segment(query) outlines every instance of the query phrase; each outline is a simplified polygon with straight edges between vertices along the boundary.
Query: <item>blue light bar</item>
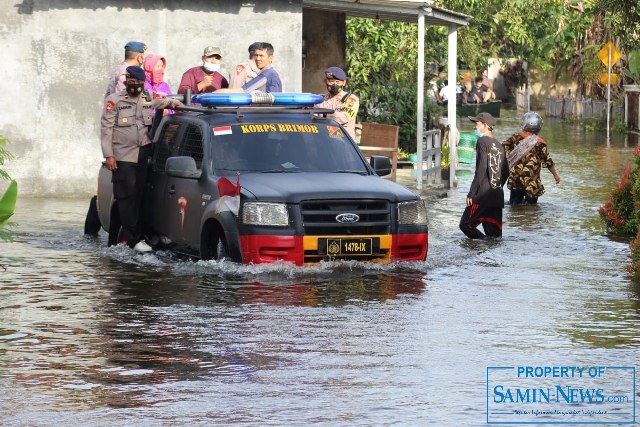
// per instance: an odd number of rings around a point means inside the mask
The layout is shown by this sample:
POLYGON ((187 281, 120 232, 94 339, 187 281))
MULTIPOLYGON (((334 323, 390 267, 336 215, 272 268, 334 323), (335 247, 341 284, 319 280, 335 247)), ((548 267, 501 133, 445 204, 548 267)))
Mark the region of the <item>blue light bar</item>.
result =
POLYGON ((247 93, 207 93, 203 94, 197 94, 192 97, 192 103, 198 103, 205 107, 214 106, 236 106, 251 105, 252 102, 251 95, 247 93))
POLYGON ((252 93, 208 93, 195 95, 191 98, 193 103, 197 103, 205 107, 224 106, 270 105, 283 106, 311 106, 320 103, 324 100, 323 96, 310 93, 269 93, 256 92, 252 93))
POLYGON ((322 95, 320 95, 309 93, 275 93, 274 96, 275 96, 274 105, 288 105, 311 106, 321 103, 324 99, 322 95))

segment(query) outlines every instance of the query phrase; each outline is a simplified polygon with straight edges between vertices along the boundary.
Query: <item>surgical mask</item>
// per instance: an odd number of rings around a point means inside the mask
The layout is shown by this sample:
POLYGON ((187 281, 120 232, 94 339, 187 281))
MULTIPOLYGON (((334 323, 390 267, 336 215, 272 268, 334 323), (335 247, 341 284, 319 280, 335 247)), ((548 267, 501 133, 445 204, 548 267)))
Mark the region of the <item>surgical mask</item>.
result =
POLYGON ((209 73, 215 72, 220 70, 220 64, 216 63, 214 63, 204 62, 203 65, 206 71, 211 72, 209 73))
POLYGON ((484 135, 479 129, 475 129, 474 132, 475 135, 479 138, 484 136, 484 135))
POLYGON ((144 86, 144 83, 139 83, 133 84, 126 84, 126 88, 127 92, 130 96, 135 97, 139 96, 143 90, 144 86))
POLYGON ((164 75, 164 70, 156 70, 152 71, 152 80, 154 84, 157 84, 163 81, 164 75))
POLYGON ((335 95, 341 92, 343 88, 343 87, 337 84, 327 85, 328 92, 333 95, 335 95))

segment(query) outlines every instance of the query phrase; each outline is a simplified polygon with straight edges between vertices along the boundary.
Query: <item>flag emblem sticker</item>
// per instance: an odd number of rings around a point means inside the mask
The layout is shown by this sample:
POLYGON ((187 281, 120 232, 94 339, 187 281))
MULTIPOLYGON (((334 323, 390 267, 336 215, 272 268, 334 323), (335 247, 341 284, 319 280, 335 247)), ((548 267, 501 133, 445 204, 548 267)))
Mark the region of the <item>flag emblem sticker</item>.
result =
POLYGON ((232 130, 231 126, 221 126, 219 127, 214 127, 213 130, 215 136, 227 135, 231 135, 232 134, 232 130))

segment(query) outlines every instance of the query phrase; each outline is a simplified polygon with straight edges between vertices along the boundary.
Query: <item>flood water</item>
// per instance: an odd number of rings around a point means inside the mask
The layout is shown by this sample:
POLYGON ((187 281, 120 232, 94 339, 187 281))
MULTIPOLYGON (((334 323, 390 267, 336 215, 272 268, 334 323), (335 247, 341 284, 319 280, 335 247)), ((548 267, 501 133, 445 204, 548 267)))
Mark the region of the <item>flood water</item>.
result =
MULTIPOLYGON (((627 274, 628 243, 606 237, 597 213, 639 141, 613 134, 608 145, 604 134, 547 120, 542 131, 563 182, 556 186, 549 171, 542 171, 547 192, 535 207, 504 207, 504 238, 499 241, 470 241, 457 229, 472 175, 461 170, 458 185, 444 198, 429 202, 430 243, 427 262, 385 266, 365 266, 352 263, 330 263, 306 269, 287 265, 241 266, 226 262, 198 262, 173 260, 165 254, 137 255, 126 247, 107 248, 105 233, 96 239, 81 235, 88 199, 20 199, 14 220, 19 223, 13 243, 0 243, 0 424, 12 426, 85 425, 394 425, 479 426, 487 423, 487 368, 495 366, 636 366, 640 356, 640 286, 627 274)), ((502 140, 519 127, 513 112, 500 120, 495 135, 502 140)))

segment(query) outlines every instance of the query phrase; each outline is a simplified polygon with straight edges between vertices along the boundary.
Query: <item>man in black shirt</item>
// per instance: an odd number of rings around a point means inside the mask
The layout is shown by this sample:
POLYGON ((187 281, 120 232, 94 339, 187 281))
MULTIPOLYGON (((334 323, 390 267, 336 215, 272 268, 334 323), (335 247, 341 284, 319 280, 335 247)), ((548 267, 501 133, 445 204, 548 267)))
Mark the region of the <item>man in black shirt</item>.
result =
POLYGON ((504 206, 504 196, 503 187, 509 177, 509 168, 503 145, 493 137, 492 132, 496 120, 489 113, 483 112, 474 117, 469 115, 469 119, 475 123, 475 133, 478 137, 476 148, 476 172, 465 202, 467 206, 460 221, 460 228, 470 239, 482 239, 488 237, 498 238, 502 236, 502 210, 504 206), (477 229, 478 224, 482 224, 485 234, 477 229))

